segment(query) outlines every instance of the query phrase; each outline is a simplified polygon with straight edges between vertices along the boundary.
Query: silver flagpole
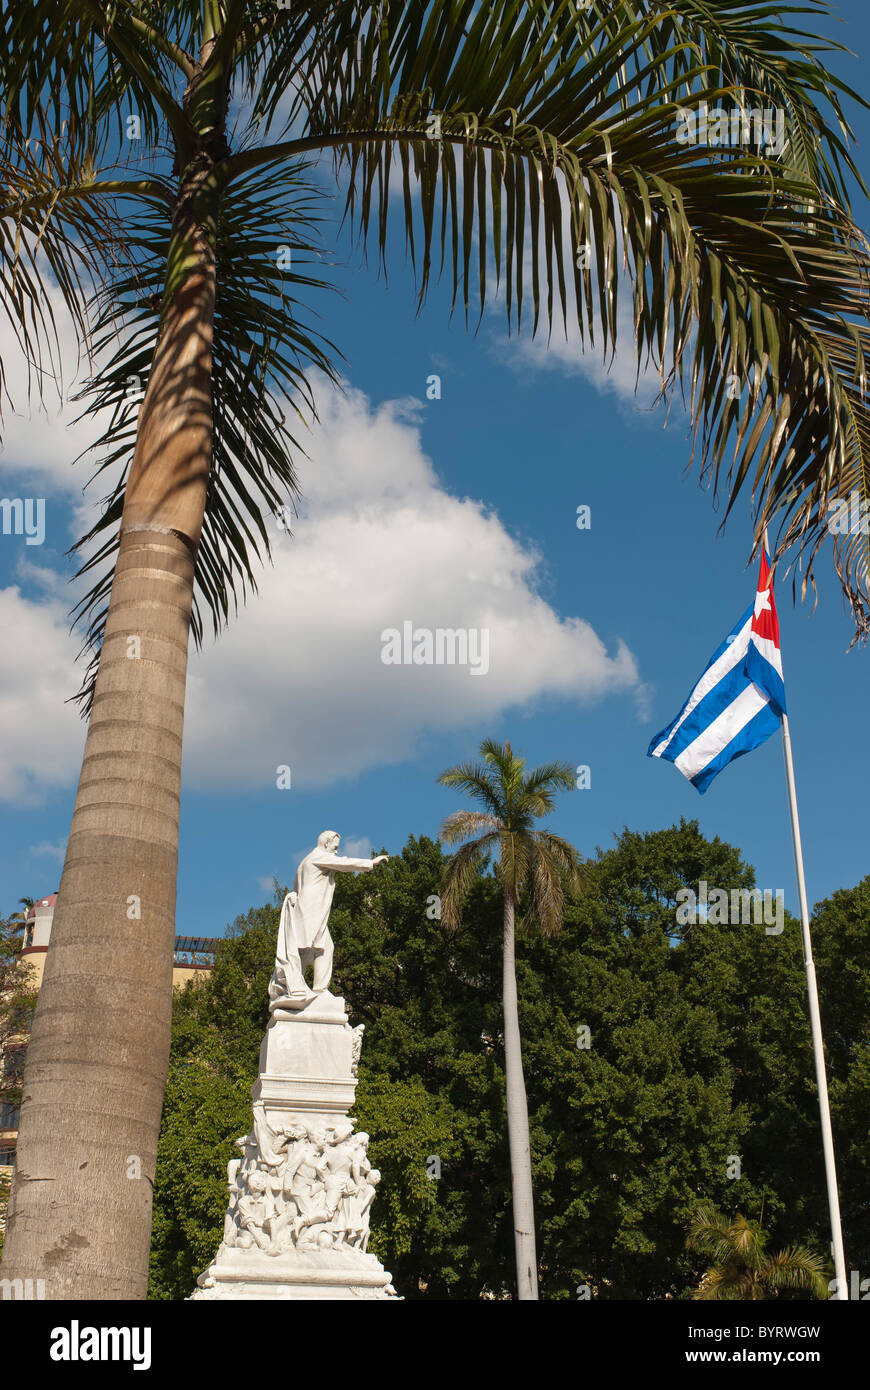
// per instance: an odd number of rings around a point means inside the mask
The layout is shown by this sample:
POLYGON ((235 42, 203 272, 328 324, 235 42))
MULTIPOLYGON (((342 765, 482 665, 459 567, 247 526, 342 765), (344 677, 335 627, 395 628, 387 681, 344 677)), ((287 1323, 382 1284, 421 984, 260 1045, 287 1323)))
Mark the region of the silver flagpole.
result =
MULTIPOLYGON (((789 724, 787 715, 783 712, 781 719, 782 738, 801 919, 803 946, 815 1067, 818 1093, 829 1211, 832 1235, 832 1249, 838 1290, 835 1296, 838 1300, 848 1300, 849 1287, 847 1282, 835 1161, 820 1012, 810 929, 789 724)), ((764 549, 770 554, 765 527, 764 549)))

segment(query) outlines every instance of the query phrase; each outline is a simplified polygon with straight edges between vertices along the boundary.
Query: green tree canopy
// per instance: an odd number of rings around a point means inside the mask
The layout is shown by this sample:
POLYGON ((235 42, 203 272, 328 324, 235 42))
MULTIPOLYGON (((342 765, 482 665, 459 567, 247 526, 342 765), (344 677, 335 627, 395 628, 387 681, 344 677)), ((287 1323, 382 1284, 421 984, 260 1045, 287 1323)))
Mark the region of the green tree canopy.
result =
MULTIPOLYGON (((694 821, 643 834, 627 831, 586 865, 584 897, 567 902, 560 936, 518 938, 517 975, 525 1054, 543 1299, 574 1299, 583 1284, 595 1298, 689 1297, 707 1266, 684 1247, 686 1223, 700 1200, 733 1218, 737 1211, 775 1231, 777 1245, 827 1248, 829 1237, 799 927, 787 914, 782 935, 767 935, 763 926, 676 926, 677 891, 700 883, 750 889, 754 873, 734 847, 703 835, 694 821)), ((355 1115, 372 1137, 372 1159, 384 1174, 373 1210, 373 1245, 406 1298, 508 1297, 514 1277, 501 1025, 501 901, 496 879, 484 872, 471 887, 459 930, 447 935, 434 914, 445 858, 432 839, 412 837, 377 875, 339 878, 330 927, 336 942, 335 987, 366 1026, 355 1115), (426 1175, 432 1155, 440 1158, 441 1179, 426 1175)), ((158 1168, 151 1294, 185 1297, 218 1246, 226 1201, 226 1164, 250 1122, 249 1089, 256 1075, 278 919, 277 903, 238 918, 209 978, 189 986, 176 1003, 172 1061, 158 1168)), ((866 1216, 866 1048, 855 1047, 833 1067, 834 1120, 849 1265, 870 1268, 866 1216)), ((852 1006, 833 997, 842 959, 867 960, 870 937, 865 884, 817 908, 816 936, 823 1017, 835 1055, 852 1006), (851 907, 852 935, 844 939, 834 925, 832 903, 851 907)))

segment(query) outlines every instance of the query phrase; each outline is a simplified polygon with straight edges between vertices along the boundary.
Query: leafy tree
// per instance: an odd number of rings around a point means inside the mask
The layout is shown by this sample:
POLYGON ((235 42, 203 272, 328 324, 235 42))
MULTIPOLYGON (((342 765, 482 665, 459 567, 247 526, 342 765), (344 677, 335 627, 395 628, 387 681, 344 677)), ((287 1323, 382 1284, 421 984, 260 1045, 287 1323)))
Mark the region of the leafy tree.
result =
POLYGON ((822 1013, 845 1244, 851 1267, 863 1270, 870 1266, 870 1143, 867 1120, 870 1109, 870 875, 853 888, 840 890, 814 906, 811 927, 822 1013))
POLYGON ((518 1297, 521 1301, 538 1298, 538 1280, 527 1100, 523 1071, 515 963, 517 907, 525 905, 545 935, 555 935, 560 928, 564 901, 563 878, 579 886, 580 859, 576 849, 551 831, 534 829, 535 820, 552 813, 556 791, 574 789, 574 771, 566 764, 547 764, 525 774, 525 760, 513 754, 509 743, 501 745, 487 738, 480 746, 481 764, 460 764, 440 775, 439 783, 465 792, 484 807, 484 811, 459 811, 446 818, 440 836, 446 843, 461 845, 447 865, 442 900, 442 921, 447 930, 454 930, 461 920, 462 904, 482 867, 492 856, 503 899, 503 999, 507 1108, 513 1194, 518 1297))
MULTIPOLYGON (((761 925, 676 925, 677 891, 698 883, 752 889, 754 874, 733 846, 702 835, 696 822, 642 834, 628 831, 585 864, 583 897, 566 900, 560 935, 518 934, 516 961, 543 1299, 655 1299, 691 1297, 702 1271, 685 1245, 685 1225, 701 1199, 776 1229, 781 1245, 826 1248, 829 1237, 799 924, 787 914, 782 935, 768 935, 761 925)), ((499 884, 491 871, 475 877, 457 931, 444 932, 436 908, 447 859, 433 840, 413 837, 378 875, 339 878, 329 927, 336 941, 335 987, 366 1027, 355 1117, 372 1138, 372 1161, 385 1173, 373 1209, 373 1245, 408 1299, 510 1298, 514 1244, 506 1111, 500 952, 504 921, 499 884)), ((275 903, 239 918, 208 982, 199 980, 176 1000, 173 1048, 157 1175, 151 1295, 184 1298, 218 1246, 226 1204, 226 1165, 250 1122, 250 1093, 267 1012, 281 889, 275 903)), ((865 1196, 867 1072, 859 1049, 845 1068, 836 1134, 850 1266, 870 1265, 865 1196)), ((842 992, 822 968, 827 949, 821 904, 814 927, 824 1022, 834 1043, 833 1013, 842 992)), ((847 959, 870 959, 870 915, 855 919, 847 959)))
MULTIPOLYGON (((30 966, 20 957, 21 943, 17 928, 23 914, 15 912, 8 917, 0 917, 0 1101, 6 1106, 18 1108, 21 1098, 21 1081, 28 1033, 31 1026, 36 997, 32 984, 30 966)), ((0 1181, 0 1252, 2 1250, 5 1234, 6 1211, 11 1180, 6 1174, 0 1181)))
POLYGON ((676 922, 677 891, 703 878, 712 884, 748 884, 752 877, 736 850, 700 835, 696 824, 683 825, 643 836, 626 830, 615 847, 585 865, 583 899, 567 905, 559 941, 532 943, 524 990, 538 998, 539 1018, 529 1029, 529 1067, 541 1081, 530 1101, 537 1120, 532 1141, 552 1178, 541 1195, 543 1238, 556 1296, 572 1296, 578 1286, 597 1298, 658 1298, 679 1295, 688 1277, 680 1228, 700 1191, 726 1195, 732 1187, 754 1202, 761 1199, 752 1175, 729 1181, 728 1155, 740 1154, 753 1115, 735 1096, 735 1070, 729 1056, 732 1037, 720 1018, 740 980, 728 961, 741 942, 720 932, 692 969, 685 968, 676 922))
MULTIPOLYGON (((305 301, 325 282, 311 271, 324 192, 309 163, 314 152, 331 152, 344 176, 350 221, 385 252, 395 154, 406 230, 422 299, 439 258, 466 313, 484 303, 490 259, 504 279, 507 315, 520 326, 530 246, 532 321, 573 318, 584 341, 614 350, 622 260, 629 269, 638 360, 652 355, 668 391, 683 378, 703 461, 717 477, 733 437, 738 455, 727 484, 732 500, 752 472, 757 538, 776 515, 784 522, 780 546, 826 538, 827 497, 865 491, 866 247, 848 211, 845 88, 824 69, 825 44, 792 27, 817 16, 815 4, 791 5, 788 23, 763 0, 673 0, 666 6, 623 0, 600 11, 565 0, 405 0, 49 0, 32 0, 0 16, 0 82, 6 98, 0 152, 0 301, 40 383, 53 372, 55 284, 98 368, 85 399, 108 416, 97 473, 113 468, 105 512, 80 544, 91 587, 80 612, 96 652, 83 688, 91 719, 30 1058, 19 1145, 25 1165, 48 1179, 20 1190, 7 1244, 5 1274, 46 1275, 48 1297, 142 1297, 145 1292, 153 1168, 168 1064, 182 733, 189 632, 220 627, 256 582, 256 557, 269 550, 265 515, 295 496, 293 414, 311 413, 313 372, 335 376, 335 349, 308 324, 305 301), (790 129, 778 158, 756 142, 708 150, 676 140, 679 107, 722 100, 787 109, 790 129), (145 1178, 133 1188, 125 1175, 127 1154, 140 1154, 145 1178), (88 1242, 66 1240, 87 1225, 88 1242)), ((866 544, 861 536, 837 540, 837 563, 860 628, 865 625, 866 544)))
MULTIPOLYGON (((256 1077, 260 1041, 268 1020, 268 981, 272 970, 280 907, 276 905, 253 910, 235 922, 231 936, 219 946, 210 978, 191 981, 175 1001, 173 1043, 159 1148, 149 1297, 188 1297, 196 1278, 214 1257, 227 1204, 227 1162, 238 1153, 233 1141, 251 1129, 250 1088, 256 1077)), ((382 1176, 377 1216, 370 1248, 388 1263, 408 1253, 412 1233, 434 1203, 437 1185, 427 1178, 426 1159, 434 1151, 445 1159, 452 1153, 449 1109, 427 1093, 418 1077, 400 1081, 372 1073, 362 1066, 355 1113, 359 1128, 368 1131, 382 1176)))
POLYGON ((815 1299, 829 1298, 828 1262, 815 1251, 797 1245, 771 1254, 767 1249, 769 1237, 758 1222, 749 1221, 740 1214, 730 1220, 707 1204, 699 1204, 690 1221, 686 1242, 689 1250, 712 1261, 693 1296, 697 1300, 760 1300, 784 1290, 807 1291, 815 1299))
POLYGON ((736 848, 701 835, 695 821, 642 835, 628 831, 585 868, 583 902, 567 905, 559 943, 528 942, 534 980, 545 983, 564 1015, 557 1024, 541 1015, 528 1031, 527 1066, 542 1079, 542 1093, 530 1087, 533 1155, 555 1175, 549 1185, 535 1177, 542 1238, 556 1297, 584 1285, 598 1298, 658 1298, 682 1296, 692 1284, 681 1232, 694 1205, 702 1198, 758 1217, 763 1209, 789 1244, 807 1240, 826 1249, 829 1234, 799 924, 786 913, 783 934, 768 934, 763 925, 677 925, 677 890, 707 884, 751 890, 755 878, 736 848), (577 1050, 558 1085, 555 1058, 578 1028, 577 1050))
MULTIPOLYGON (((337 883, 330 929, 336 941, 336 990, 343 994, 366 1029, 360 1069, 360 1092, 364 1099, 371 1079, 384 1078, 393 1086, 419 1080, 436 1114, 443 1117, 440 1138, 420 1148, 416 1176, 425 1178, 430 1201, 410 1230, 407 1250, 388 1249, 392 1234, 384 1212, 391 1185, 386 1172, 373 1211, 373 1245, 381 1252, 405 1298, 509 1298, 513 1244, 510 1167, 507 1150, 499 954, 503 917, 497 882, 490 876, 478 877, 471 890, 462 924, 452 933, 444 932, 437 909, 446 861, 440 847, 427 837, 411 837, 399 856, 392 856, 375 885, 368 876, 343 876, 337 883)), ((361 1124, 371 1133, 374 1159, 381 1168, 379 1115, 357 1106, 361 1124)))
POLYGON ((20 1100, 22 1075, 26 1045, 36 1003, 36 992, 33 987, 31 969, 27 961, 21 958, 21 943, 17 928, 19 913, 5 918, 0 916, 0 1095, 7 1104, 17 1105, 20 1100))

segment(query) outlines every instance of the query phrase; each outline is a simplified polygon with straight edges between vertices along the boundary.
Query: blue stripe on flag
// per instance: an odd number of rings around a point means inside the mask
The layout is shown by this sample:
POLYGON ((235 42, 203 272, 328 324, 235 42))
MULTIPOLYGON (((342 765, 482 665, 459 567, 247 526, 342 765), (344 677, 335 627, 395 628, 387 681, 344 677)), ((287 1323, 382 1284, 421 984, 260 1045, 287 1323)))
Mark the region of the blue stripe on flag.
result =
POLYGON ((733 760, 751 751, 766 741, 779 727, 780 720, 770 704, 766 704, 750 721, 702 771, 690 780, 701 794, 705 792, 716 775, 733 760))
POLYGON ((752 641, 750 642, 744 666, 745 673, 770 699, 779 715, 786 713, 786 705, 784 685, 779 673, 763 655, 752 641))

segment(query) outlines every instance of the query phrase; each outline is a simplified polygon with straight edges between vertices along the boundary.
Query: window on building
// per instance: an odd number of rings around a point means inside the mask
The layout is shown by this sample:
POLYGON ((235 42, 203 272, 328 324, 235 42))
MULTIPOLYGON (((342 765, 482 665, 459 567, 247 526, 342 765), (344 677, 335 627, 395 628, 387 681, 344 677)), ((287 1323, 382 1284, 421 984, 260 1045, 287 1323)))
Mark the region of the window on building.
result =
POLYGON ((19 1106, 11 1103, 3 1102, 0 1105, 0 1128, 5 1129, 17 1129, 19 1124, 19 1116, 20 1110, 19 1106))

